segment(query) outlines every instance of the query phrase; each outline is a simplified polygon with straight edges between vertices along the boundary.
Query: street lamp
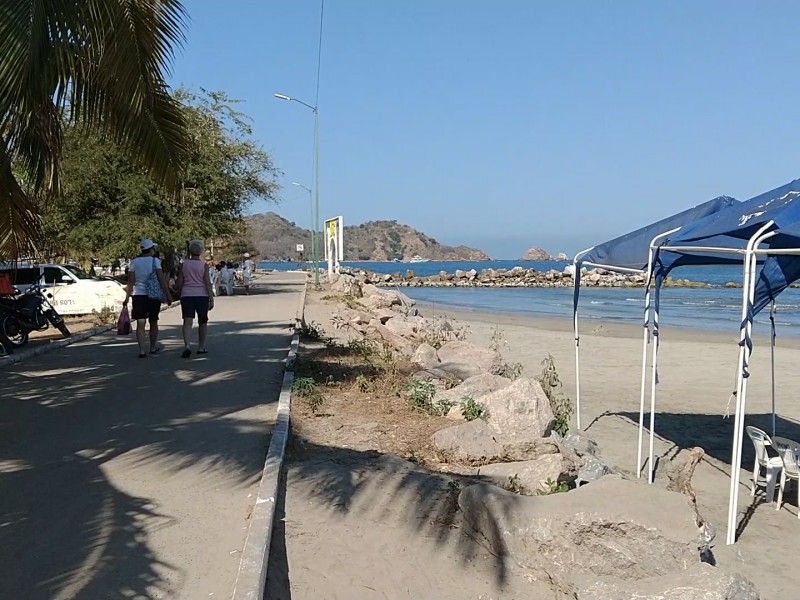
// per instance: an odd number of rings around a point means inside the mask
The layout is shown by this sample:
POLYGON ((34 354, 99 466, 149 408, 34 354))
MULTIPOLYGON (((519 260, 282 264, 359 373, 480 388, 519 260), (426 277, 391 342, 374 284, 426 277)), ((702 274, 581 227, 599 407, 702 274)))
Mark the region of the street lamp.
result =
POLYGON ((293 185, 300 187, 309 193, 309 197, 311 213, 312 230, 311 231, 311 246, 312 260, 315 264, 316 268, 315 236, 314 227, 314 208, 312 198, 312 190, 308 187, 303 184, 296 182, 292 182, 292 186, 293 185))
POLYGON ((286 101, 294 101, 304 106, 313 111, 314 115, 314 181, 313 185, 315 198, 313 216, 312 243, 312 257, 314 261, 314 266, 315 286, 320 287, 317 239, 317 233, 320 229, 319 224, 319 164, 318 160, 319 140, 319 114, 318 107, 307 103, 300 100, 283 94, 275 93, 275 98, 286 101))

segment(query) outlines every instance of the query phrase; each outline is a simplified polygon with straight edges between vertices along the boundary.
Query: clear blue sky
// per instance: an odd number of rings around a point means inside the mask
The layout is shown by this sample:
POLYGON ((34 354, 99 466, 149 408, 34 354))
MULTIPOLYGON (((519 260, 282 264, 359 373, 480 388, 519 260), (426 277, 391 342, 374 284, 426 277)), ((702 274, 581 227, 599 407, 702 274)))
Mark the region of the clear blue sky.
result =
MULTIPOLYGON (((321 218, 343 214, 347 224, 394 218, 449 244, 465 243, 483 248, 494 258, 517 258, 529 245, 542 245, 551 252, 573 252, 724 193, 743 200, 799 176, 800 79, 796 28, 800 17, 800 2, 713 1, 671 2, 614 1, 538 2, 530 0, 326 0, 320 98, 320 182, 321 218)), ((312 183, 313 114, 299 105, 273 99, 278 91, 314 104, 320 0, 212 1, 185 0, 191 19, 186 47, 176 60, 172 83, 223 91, 246 102, 242 109, 255 119, 254 134, 283 173, 280 206, 257 202, 251 212, 273 210, 303 226, 311 224, 308 195, 290 182, 312 183)))

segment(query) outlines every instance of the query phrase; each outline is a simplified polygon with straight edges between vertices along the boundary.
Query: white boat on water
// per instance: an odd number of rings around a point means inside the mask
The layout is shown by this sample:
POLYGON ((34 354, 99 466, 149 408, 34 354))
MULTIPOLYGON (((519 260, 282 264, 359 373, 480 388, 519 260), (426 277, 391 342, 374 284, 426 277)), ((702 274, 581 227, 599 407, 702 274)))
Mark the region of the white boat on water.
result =
POLYGON ((415 255, 410 259, 409 263, 418 263, 429 262, 430 259, 424 258, 419 255, 415 255))

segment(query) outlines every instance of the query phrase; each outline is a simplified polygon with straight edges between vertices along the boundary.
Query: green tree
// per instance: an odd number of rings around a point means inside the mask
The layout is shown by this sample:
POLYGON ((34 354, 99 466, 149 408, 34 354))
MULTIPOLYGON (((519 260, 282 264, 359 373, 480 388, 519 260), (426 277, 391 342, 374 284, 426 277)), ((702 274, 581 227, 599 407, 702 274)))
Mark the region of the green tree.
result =
POLYGON ((199 238, 213 241, 222 248, 247 247, 246 231, 242 218, 245 207, 256 198, 274 200, 278 185, 275 180, 276 171, 268 154, 253 142, 246 117, 233 109, 234 102, 221 93, 192 94, 181 91, 178 95, 191 137, 184 179, 180 182, 181 193, 175 196, 161 188, 108 137, 73 127, 66 127, 62 194, 56 203, 42 196, 43 233, 40 245, 46 255, 82 260, 96 258, 105 262, 135 253, 138 238, 147 237, 156 240, 163 250, 182 250, 189 239, 199 238))
POLYGON ((1 0, 0 5, 0 256, 17 257, 33 252, 41 231, 34 195, 60 196, 66 125, 101 132, 150 174, 161 187, 175 194, 179 189, 189 147, 185 117, 178 101, 170 95, 163 75, 182 41, 186 15, 181 0, 1 0))

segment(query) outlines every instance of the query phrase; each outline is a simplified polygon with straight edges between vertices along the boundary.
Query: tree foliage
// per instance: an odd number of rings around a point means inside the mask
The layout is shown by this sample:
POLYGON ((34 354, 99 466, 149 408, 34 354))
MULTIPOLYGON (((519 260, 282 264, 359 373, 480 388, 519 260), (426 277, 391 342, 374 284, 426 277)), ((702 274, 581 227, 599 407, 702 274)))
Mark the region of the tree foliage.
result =
POLYGON ((184 177, 177 196, 161 187, 108 136, 73 127, 66 127, 61 197, 55 202, 42 195, 43 234, 41 246, 49 256, 79 259, 95 258, 105 262, 135 253, 138 240, 143 237, 154 239, 164 249, 183 249, 189 239, 215 240, 223 248, 244 235, 243 212, 249 203, 258 198, 274 201, 277 188, 276 171, 268 154, 251 139, 251 130, 246 116, 234 109, 235 102, 222 93, 206 92, 199 95, 180 90, 178 96, 191 139, 184 177))
POLYGON ((32 253, 41 230, 32 194, 58 197, 66 142, 71 135, 64 127, 103 132, 115 145, 115 151, 123 150, 167 190, 177 192, 189 147, 184 114, 178 102, 170 95, 163 76, 184 38, 185 12, 180 0, 1 0, 0 5, 0 256, 11 257, 32 253))

